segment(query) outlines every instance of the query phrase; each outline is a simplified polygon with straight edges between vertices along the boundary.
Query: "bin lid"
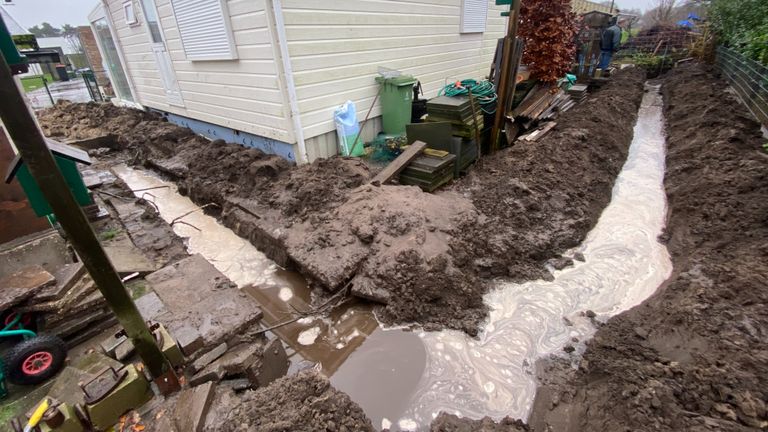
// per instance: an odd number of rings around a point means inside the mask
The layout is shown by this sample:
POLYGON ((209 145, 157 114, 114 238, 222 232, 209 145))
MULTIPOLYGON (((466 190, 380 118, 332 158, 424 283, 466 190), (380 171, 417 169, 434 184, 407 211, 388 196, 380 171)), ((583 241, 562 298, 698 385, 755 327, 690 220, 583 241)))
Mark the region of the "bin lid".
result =
POLYGON ((381 84, 387 84, 397 86, 410 86, 414 85, 417 81, 413 76, 409 75, 402 75, 395 77, 387 78, 380 76, 376 76, 376 81, 381 84))

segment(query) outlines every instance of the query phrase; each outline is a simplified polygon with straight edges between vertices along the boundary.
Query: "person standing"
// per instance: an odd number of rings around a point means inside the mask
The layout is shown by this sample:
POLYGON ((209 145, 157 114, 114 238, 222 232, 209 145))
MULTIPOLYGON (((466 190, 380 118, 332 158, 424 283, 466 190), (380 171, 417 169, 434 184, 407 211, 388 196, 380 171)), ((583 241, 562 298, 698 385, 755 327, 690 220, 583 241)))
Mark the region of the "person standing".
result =
POLYGON ((609 66, 613 57, 614 53, 618 51, 620 47, 622 34, 622 27, 626 20, 619 20, 615 22, 602 33, 600 45, 601 53, 599 68, 605 71, 609 66))

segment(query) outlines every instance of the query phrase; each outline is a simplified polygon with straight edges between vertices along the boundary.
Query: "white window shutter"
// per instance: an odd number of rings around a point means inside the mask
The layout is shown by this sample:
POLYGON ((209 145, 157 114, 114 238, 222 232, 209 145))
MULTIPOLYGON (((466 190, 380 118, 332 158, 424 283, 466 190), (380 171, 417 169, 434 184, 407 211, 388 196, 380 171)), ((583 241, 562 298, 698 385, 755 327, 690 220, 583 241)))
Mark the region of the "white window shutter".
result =
POLYGON ((229 60, 238 58, 231 27, 229 14, 225 4, 226 0, 171 0, 172 5, 182 44, 188 60, 229 60))
POLYGON ((485 31, 486 27, 488 8, 488 0, 462 0, 461 19, 461 33, 480 33, 485 31))

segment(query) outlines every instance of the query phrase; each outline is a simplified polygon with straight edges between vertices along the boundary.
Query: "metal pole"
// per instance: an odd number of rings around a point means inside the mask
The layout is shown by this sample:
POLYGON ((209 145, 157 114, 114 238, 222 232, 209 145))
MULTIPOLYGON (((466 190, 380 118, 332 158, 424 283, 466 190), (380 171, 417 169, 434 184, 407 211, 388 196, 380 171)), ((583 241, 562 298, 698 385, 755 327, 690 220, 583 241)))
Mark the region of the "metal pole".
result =
POLYGON ((45 77, 45 75, 44 73, 41 77, 43 83, 50 100, 52 105, 55 105, 55 102, 47 84, 47 81, 45 77))
POLYGON ((612 0, 611 3, 610 14, 612 15, 614 10, 615 0, 612 0))
POLYGON ((165 386, 172 386, 175 375, 173 369, 157 345, 151 333, 98 240, 82 210, 77 203, 46 144, 43 136, 22 97, 13 79, 11 72, 4 56, 0 54, 0 102, 0 117, 29 170, 68 236, 71 243, 100 291, 134 345, 142 360, 153 377, 157 379, 163 379, 165 383, 158 383, 161 389, 165 386))

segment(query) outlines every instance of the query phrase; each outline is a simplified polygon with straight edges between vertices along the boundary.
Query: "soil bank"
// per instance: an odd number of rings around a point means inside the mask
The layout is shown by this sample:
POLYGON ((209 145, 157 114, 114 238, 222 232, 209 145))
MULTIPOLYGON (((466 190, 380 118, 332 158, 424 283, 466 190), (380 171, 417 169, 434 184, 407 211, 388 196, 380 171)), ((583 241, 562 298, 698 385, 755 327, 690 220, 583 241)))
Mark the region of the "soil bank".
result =
POLYGON ((727 84, 704 66, 693 64, 674 69, 664 80, 668 141, 667 170, 665 181, 669 202, 668 230, 659 241, 667 241, 675 269, 669 280, 647 302, 606 322, 590 342, 577 371, 559 362, 545 365, 540 373, 542 380, 530 422, 536 430, 578 431, 583 430, 764 430, 768 425, 765 378, 768 373, 768 223, 768 156, 761 147, 764 142, 759 125, 727 89, 727 84))
POLYGON ((475 335, 488 314, 482 299, 488 288, 487 279, 501 276, 521 280, 548 276, 545 264, 582 241, 610 199, 613 182, 626 157, 641 96, 643 77, 639 70, 624 71, 590 99, 562 116, 553 132, 537 142, 521 144, 485 158, 470 176, 440 194, 427 194, 412 186, 364 186, 371 173, 360 160, 336 157, 298 166, 259 150, 202 138, 153 114, 102 104, 60 104, 42 114, 41 123, 47 135, 81 139, 114 133, 122 153, 173 178, 180 190, 200 205, 215 203, 224 224, 252 243, 280 266, 298 269, 314 286, 332 292, 348 287, 353 294, 381 304, 379 318, 390 324, 417 324, 430 331, 451 327, 475 335))

